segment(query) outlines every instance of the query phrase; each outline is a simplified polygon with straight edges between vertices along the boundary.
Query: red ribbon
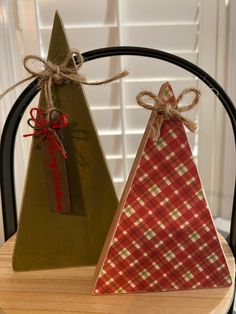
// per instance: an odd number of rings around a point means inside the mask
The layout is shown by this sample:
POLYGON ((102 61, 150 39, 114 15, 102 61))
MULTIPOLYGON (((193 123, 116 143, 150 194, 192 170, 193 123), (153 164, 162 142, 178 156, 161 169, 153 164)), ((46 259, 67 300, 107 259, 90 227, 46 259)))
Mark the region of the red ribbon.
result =
POLYGON ((42 110, 43 109, 37 108, 33 108, 30 110, 30 114, 31 118, 29 120, 28 118, 28 123, 35 131, 30 134, 26 134, 22 135, 25 137, 32 136, 43 136, 42 140, 47 139, 52 140, 58 149, 62 154, 67 159, 67 155, 59 136, 57 133, 57 131, 64 128, 68 126, 69 122, 68 121, 68 115, 62 113, 60 110, 56 109, 51 110, 50 112, 46 114, 47 118, 45 120, 45 115, 42 110), (34 125, 31 125, 33 121, 34 125), (53 117, 53 115, 55 116, 57 117, 53 117))

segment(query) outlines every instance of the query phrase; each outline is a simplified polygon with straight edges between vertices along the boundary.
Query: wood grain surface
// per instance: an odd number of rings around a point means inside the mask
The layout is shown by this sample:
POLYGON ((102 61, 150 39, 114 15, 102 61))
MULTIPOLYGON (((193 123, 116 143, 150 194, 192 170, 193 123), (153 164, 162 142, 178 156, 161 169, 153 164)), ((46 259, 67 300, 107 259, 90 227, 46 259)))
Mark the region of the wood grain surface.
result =
MULTIPOLYGON (((130 313, 141 314, 195 314, 214 313, 221 314, 226 313, 230 305, 234 291, 234 284, 228 288, 221 288, 171 292, 148 293, 128 295, 104 296, 91 296, 93 278, 95 267, 72 268, 51 270, 20 272, 14 272, 11 265, 12 253, 14 245, 15 237, 11 237, 0 249, 0 313, 73 313, 80 313, 84 314, 93 313, 101 314, 105 313, 114 314, 126 314, 130 313)), ((221 240, 228 264, 231 272, 232 278, 235 278, 235 263, 232 253, 225 240, 221 236, 221 240)))

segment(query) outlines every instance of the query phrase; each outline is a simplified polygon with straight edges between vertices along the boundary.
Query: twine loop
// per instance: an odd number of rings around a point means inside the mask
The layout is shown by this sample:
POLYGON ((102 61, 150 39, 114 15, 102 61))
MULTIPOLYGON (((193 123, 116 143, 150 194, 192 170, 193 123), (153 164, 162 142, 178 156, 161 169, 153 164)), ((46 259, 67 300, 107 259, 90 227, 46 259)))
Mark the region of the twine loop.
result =
POLYGON ((136 97, 137 103, 142 107, 155 112, 156 114, 153 126, 152 125, 153 131, 153 139, 156 140, 160 137, 160 132, 162 125, 165 120, 170 120, 176 118, 180 119, 185 126, 192 132, 196 132, 198 128, 198 124, 195 122, 183 116, 182 113, 190 110, 194 108, 198 104, 200 97, 200 91, 195 88, 188 88, 183 90, 174 103, 165 102, 159 97, 155 93, 145 90, 140 92, 136 97), (191 93, 194 94, 194 98, 192 100, 190 104, 179 107, 177 106, 186 95, 191 93))
POLYGON ((62 63, 58 65, 53 63, 38 56, 34 55, 29 55, 24 58, 23 63, 25 69, 34 77, 39 77, 41 80, 41 84, 43 85, 45 81, 49 80, 51 78, 52 82, 58 85, 60 85, 65 82, 74 81, 78 82, 79 78, 83 84, 84 77, 80 74, 77 72, 83 63, 83 58, 78 50, 72 49, 67 55, 62 63), (35 61, 42 65, 43 70, 39 71, 36 70, 33 64, 35 61))

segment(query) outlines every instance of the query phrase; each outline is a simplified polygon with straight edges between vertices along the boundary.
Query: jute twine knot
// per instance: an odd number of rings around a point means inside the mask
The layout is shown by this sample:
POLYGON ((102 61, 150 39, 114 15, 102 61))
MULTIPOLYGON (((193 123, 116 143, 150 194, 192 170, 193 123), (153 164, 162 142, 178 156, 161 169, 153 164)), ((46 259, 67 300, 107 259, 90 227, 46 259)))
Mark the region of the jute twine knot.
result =
POLYGON ((0 99, 7 94, 7 93, 23 83, 34 78, 39 78, 39 82, 40 86, 45 92, 46 103, 47 107, 51 110, 56 109, 53 103, 52 94, 52 88, 53 84, 59 85, 70 82, 77 84, 92 85, 99 85, 106 84, 124 77, 130 74, 126 70, 114 75, 110 78, 101 81, 89 82, 86 79, 82 74, 78 73, 78 71, 85 61, 80 53, 77 49, 72 49, 66 56, 64 61, 60 65, 55 64, 48 60, 45 60, 39 56, 31 55, 26 56, 23 61, 24 68, 30 73, 30 76, 20 81, 12 86, 6 90, 0 95, 0 99), (34 66, 31 65, 35 61, 42 64, 44 70, 36 71, 34 66))
POLYGON ((198 124, 195 122, 183 116, 182 113, 190 110, 194 108, 198 104, 200 97, 200 91, 195 88, 188 88, 183 90, 174 103, 164 103, 163 100, 154 93, 146 90, 140 92, 136 97, 137 103, 142 107, 155 112, 156 114, 153 126, 152 124, 153 138, 156 142, 160 136, 160 133, 162 125, 165 120, 169 120, 177 118, 181 120, 184 125, 192 132, 196 132, 198 128, 198 124), (194 97, 190 104, 184 106, 178 107, 179 102, 180 103, 184 96, 193 93, 194 97), (154 104, 155 105, 151 105, 150 102, 154 104))

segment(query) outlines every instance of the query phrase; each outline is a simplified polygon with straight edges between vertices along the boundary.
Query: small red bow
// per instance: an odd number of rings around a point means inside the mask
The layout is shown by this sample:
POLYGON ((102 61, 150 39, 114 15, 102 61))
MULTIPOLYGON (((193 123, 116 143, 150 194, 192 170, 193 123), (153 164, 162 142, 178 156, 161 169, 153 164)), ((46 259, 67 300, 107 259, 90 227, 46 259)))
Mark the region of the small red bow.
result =
POLYGON ((68 126, 69 122, 68 121, 68 115, 62 113, 60 110, 56 109, 51 110, 49 113, 44 114, 41 108, 33 108, 30 110, 30 114, 31 118, 29 120, 28 118, 28 123, 35 131, 30 134, 26 134, 22 135, 25 137, 32 136, 43 136, 42 141, 46 139, 46 138, 51 139, 53 140, 56 146, 65 158, 67 158, 67 155, 62 142, 57 132, 59 130, 64 128, 68 126), (44 118, 46 114, 47 118, 44 118), (33 121, 34 125, 32 123, 33 121))

